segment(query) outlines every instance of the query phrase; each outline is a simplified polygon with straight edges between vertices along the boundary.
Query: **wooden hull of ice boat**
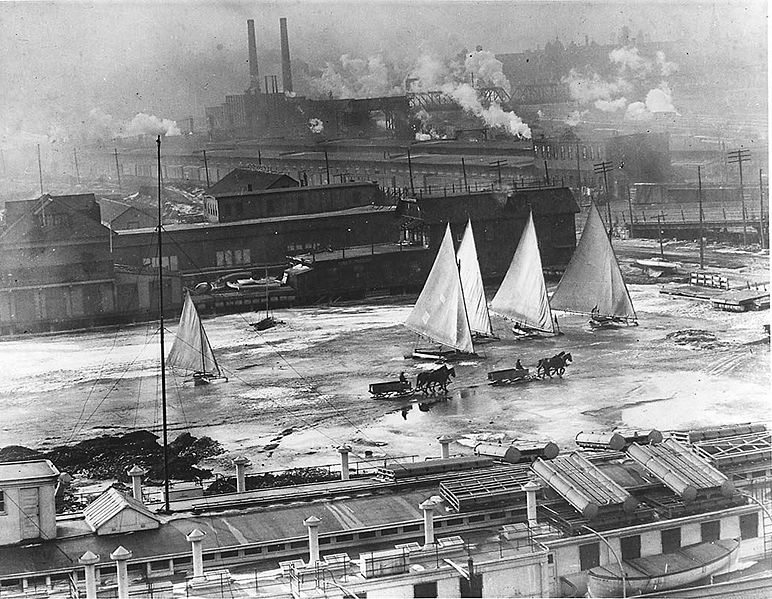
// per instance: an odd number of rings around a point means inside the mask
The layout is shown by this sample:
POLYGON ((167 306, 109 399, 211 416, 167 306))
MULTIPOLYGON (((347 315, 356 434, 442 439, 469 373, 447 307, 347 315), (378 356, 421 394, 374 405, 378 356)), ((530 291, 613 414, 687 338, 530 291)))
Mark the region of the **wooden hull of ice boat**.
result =
POLYGON ((478 358, 477 354, 471 353, 460 352, 456 350, 445 350, 437 348, 415 348, 410 357, 414 359, 438 361, 446 361, 450 362, 473 358, 478 358))
MULTIPOLYGON (((719 540, 684 547, 671 553, 623 561, 625 576, 626 596, 630 597, 644 593, 676 588, 690 584, 726 569, 735 557, 739 546, 739 540, 719 540)), ((590 597, 623 597, 621 572, 617 563, 593 568, 588 572, 588 589, 590 597)))
POLYGON ((194 386, 203 386, 218 382, 227 382, 227 378, 222 376, 218 376, 213 374, 203 373, 194 373, 192 379, 194 386))
POLYGON ((638 325, 637 321, 620 318, 600 316, 595 317, 591 317, 588 322, 590 327, 593 329, 609 329, 624 328, 638 325))

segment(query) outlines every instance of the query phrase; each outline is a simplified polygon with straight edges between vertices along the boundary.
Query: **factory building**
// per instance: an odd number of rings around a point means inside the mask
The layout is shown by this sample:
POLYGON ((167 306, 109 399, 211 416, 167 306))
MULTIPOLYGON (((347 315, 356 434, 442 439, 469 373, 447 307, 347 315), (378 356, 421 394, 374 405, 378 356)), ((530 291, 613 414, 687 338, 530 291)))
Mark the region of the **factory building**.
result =
POLYGON ((455 242, 460 243, 467 221, 471 220, 474 232, 480 266, 483 277, 490 280, 500 280, 506 273, 528 217, 529 209, 533 212, 542 263, 546 270, 560 270, 566 266, 575 248, 576 232, 574 218, 579 209, 571 191, 566 186, 459 194, 447 197, 443 194, 425 195, 415 200, 402 200, 398 211, 405 219, 406 236, 426 239, 432 255, 436 253, 443 236, 446 223, 450 223, 455 242))
POLYGON ((109 250, 110 231, 101 222, 100 208, 93 194, 54 196, 44 194, 41 198, 6 202, 5 227, 0 234, 0 333, 7 334, 90 326, 104 322, 111 317, 115 306, 115 293, 112 257, 109 250))

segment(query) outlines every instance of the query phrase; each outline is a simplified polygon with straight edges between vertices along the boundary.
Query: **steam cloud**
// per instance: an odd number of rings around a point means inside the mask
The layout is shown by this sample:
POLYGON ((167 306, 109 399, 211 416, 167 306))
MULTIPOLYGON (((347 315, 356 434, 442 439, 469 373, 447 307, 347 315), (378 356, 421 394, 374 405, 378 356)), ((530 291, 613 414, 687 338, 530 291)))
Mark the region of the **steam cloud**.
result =
POLYGON ((665 79, 656 87, 650 87, 656 78, 665 78, 677 71, 678 67, 675 63, 668 61, 662 51, 657 51, 653 58, 642 55, 637 47, 626 46, 613 49, 609 54, 609 62, 615 67, 616 75, 613 79, 603 77, 597 73, 586 75, 573 68, 563 82, 567 84, 572 98, 583 105, 591 104, 599 111, 611 113, 624 111, 624 118, 630 120, 640 120, 651 119, 656 112, 675 112, 670 89, 665 79), (648 85, 649 89, 643 101, 629 102, 628 96, 642 94, 648 85))

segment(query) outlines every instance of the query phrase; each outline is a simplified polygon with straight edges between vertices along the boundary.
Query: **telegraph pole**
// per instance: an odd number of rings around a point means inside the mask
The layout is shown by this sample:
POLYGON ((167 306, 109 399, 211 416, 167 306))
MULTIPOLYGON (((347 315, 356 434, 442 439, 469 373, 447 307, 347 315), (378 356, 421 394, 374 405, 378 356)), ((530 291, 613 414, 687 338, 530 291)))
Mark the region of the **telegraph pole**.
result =
POLYGON ((324 152, 325 161, 326 173, 326 177, 327 185, 331 184, 330 183, 330 173, 329 162, 328 153, 326 149, 324 152))
POLYGON ((701 168, 698 164, 697 171, 698 169, 698 191, 699 213, 699 217, 700 255, 700 270, 704 270, 704 222, 703 203, 701 177, 701 168))
POLYGON ((744 199, 743 174, 742 163, 750 161, 750 151, 747 149, 741 149, 740 149, 726 153, 728 158, 727 162, 731 164, 738 164, 739 168, 739 173, 740 189, 742 210, 743 230, 743 245, 747 245, 747 220, 746 209, 744 199))
POLYGON ((463 172, 464 186, 467 192, 468 194, 469 192, 469 187, 467 179, 467 175, 465 165, 465 160, 463 156, 461 158, 462 170, 463 172))
POLYGON ((410 149, 408 146, 407 151, 407 156, 409 172, 411 195, 415 196, 413 176, 411 156, 410 149))
POLYGON ((663 261, 664 257, 663 242, 662 235, 661 220, 662 212, 660 211, 657 215, 658 230, 658 234, 660 250, 660 256, 663 261))
POLYGON ((115 148, 114 151, 115 162, 117 177, 119 189, 122 187, 121 182, 120 167, 119 169, 118 155, 117 148, 115 148))
POLYGON ((493 162, 489 163, 489 166, 493 166, 497 167, 498 177, 498 184, 501 188, 502 182, 501 167, 509 165, 507 161, 498 160, 493 162))
POLYGON ((210 186, 210 180, 209 175, 207 158, 206 154, 206 150, 203 150, 203 157, 205 168, 205 172, 207 187, 208 189, 210 186))
POLYGON ((73 147, 74 161, 74 165, 75 167, 77 184, 80 184, 81 182, 79 171, 78 159, 77 154, 77 148, 73 147))
POLYGON ((761 249, 764 249, 766 245, 766 238, 764 230, 764 204, 763 181, 763 170, 759 168, 759 191, 760 199, 759 230, 761 249))
POLYGON ((37 155, 39 171, 39 180, 41 197, 44 193, 43 183, 42 170, 42 166, 41 155, 40 144, 37 144, 37 155))
POLYGON ((597 174, 603 174, 605 192, 608 221, 608 234, 610 240, 612 231, 612 215, 611 211, 609 190, 608 188, 607 173, 612 169, 612 163, 609 161, 604 161, 599 163, 594 163, 594 172, 597 174))
POLYGON ((577 177, 579 192, 581 197, 581 178, 580 157, 579 144, 577 141, 576 147, 576 151, 577 173, 577 177))

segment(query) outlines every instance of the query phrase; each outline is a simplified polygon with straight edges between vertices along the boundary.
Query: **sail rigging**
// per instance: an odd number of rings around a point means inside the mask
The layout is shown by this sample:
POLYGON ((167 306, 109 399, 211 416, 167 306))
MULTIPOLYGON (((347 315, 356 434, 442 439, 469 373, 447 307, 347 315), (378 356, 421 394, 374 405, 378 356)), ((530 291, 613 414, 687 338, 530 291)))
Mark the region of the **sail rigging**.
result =
POLYGON ((190 294, 187 292, 176 337, 166 361, 167 365, 195 373, 203 374, 214 377, 219 377, 221 373, 202 323, 190 294))
POLYGON ((470 329, 475 333, 488 336, 494 335, 487 304, 478 258, 472 227, 471 220, 468 220, 464 235, 456 255, 459 266, 459 270, 465 304, 470 329))
POLYGON ((592 203, 581 238, 552 298, 551 303, 553 309, 618 319, 636 319, 636 315, 618 263, 603 223, 596 207, 592 203))
POLYGON ((423 289, 405 323, 406 327, 442 345, 450 347, 462 352, 475 353, 464 298, 449 223, 438 252, 423 289))
POLYGON ((522 328, 535 330, 547 333, 555 333, 552 316, 542 269, 542 265, 532 213, 530 213, 507 273, 491 303, 491 311, 513 321, 522 328))

